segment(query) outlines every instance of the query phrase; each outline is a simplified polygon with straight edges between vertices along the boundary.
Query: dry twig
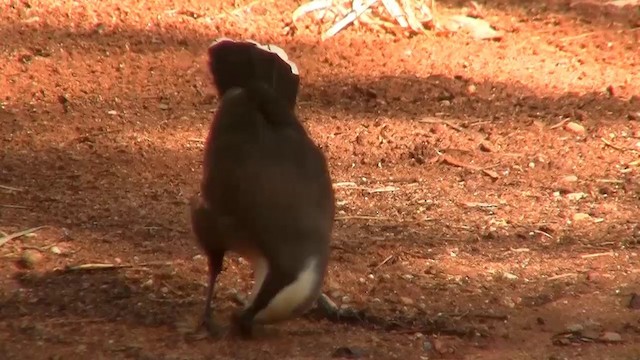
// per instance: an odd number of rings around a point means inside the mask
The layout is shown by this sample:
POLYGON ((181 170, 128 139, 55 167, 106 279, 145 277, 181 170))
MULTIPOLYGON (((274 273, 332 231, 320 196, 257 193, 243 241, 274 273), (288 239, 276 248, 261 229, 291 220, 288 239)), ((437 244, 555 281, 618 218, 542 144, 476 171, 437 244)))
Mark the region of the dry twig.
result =
POLYGON ((350 220, 354 219, 363 220, 391 220, 391 218, 390 217, 378 216, 370 216, 358 215, 354 215, 352 216, 340 216, 333 218, 336 220, 350 220))
POLYGON ((0 185, 0 189, 1 189, 14 192, 19 192, 23 191, 23 189, 5 185, 0 185))
POLYGON ((14 233, 5 236, 1 238, 0 239, 0 246, 4 245, 6 243, 11 240, 33 233, 44 228, 45 228, 49 227, 45 225, 46 226, 41 226, 28 229, 14 233))
POLYGON ((372 272, 374 272, 376 271, 385 264, 389 261, 395 256, 392 254, 387 257, 380 263, 374 268, 372 272))
POLYGON ((564 273, 566 274, 562 274, 550 277, 546 280, 556 280, 566 278, 568 277, 577 276, 577 273, 564 273))
POLYGON ((613 251, 609 251, 607 252, 595 253, 591 254, 587 254, 581 255, 581 258, 585 259, 590 258, 592 258, 604 256, 615 256, 614 252, 613 251))
POLYGON ((108 270, 130 268, 142 268, 158 266, 167 266, 173 264, 170 262, 146 262, 148 263, 134 264, 123 264, 101 263, 91 263, 76 265, 66 266, 64 270, 69 272, 74 271, 80 271, 103 270, 108 270))
POLYGON ((569 122, 569 119, 564 119, 554 125, 550 126, 549 129, 551 130, 562 127, 563 126, 568 122, 569 122))
POLYGON ((6 208, 21 209, 28 209, 28 207, 27 206, 19 205, 4 204, 0 204, 0 207, 6 208))
POLYGON ((612 143, 603 137, 601 139, 605 145, 606 145, 616 150, 623 152, 627 150, 612 143))

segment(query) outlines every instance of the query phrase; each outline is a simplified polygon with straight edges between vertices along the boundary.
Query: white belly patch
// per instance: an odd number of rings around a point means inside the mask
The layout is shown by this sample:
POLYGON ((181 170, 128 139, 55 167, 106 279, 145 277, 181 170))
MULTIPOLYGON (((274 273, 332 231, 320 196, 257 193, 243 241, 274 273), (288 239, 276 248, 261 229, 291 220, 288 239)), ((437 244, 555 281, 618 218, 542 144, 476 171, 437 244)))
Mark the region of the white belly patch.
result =
MULTIPOLYGON (((316 258, 312 257, 307 260, 304 268, 293 282, 281 290, 269 303, 265 308, 256 314, 255 319, 257 322, 266 323, 279 321, 288 318, 294 310, 295 310, 306 301, 311 293, 316 288, 319 275, 317 265, 318 262, 316 258)), ((264 261, 264 267, 257 261, 255 269, 264 268, 263 276, 257 271, 255 271, 255 277, 256 281, 250 298, 252 302, 261 286, 268 271, 268 264, 264 261)))

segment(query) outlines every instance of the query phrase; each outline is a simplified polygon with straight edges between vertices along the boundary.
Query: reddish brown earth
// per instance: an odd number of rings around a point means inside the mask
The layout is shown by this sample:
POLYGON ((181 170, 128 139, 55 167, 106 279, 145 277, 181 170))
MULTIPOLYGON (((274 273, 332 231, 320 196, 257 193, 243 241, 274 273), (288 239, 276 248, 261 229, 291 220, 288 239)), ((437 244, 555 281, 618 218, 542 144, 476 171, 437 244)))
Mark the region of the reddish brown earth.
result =
MULTIPOLYGON (((505 34, 502 41, 474 41, 466 34, 406 36, 352 26, 323 43, 308 17, 294 33, 285 31, 295 1, 203 1, 199 0, 67 2, 3 0, 0 17, 0 228, 6 235, 45 224, 48 228, 8 241, 0 249, 0 359, 283 359, 326 359, 339 347, 350 347, 369 359, 640 359, 640 311, 629 308, 632 293, 640 293, 640 122, 640 9, 561 1, 486 0, 484 18, 505 34), (329 278, 324 288, 337 302, 398 323, 393 329, 357 324, 336 324, 310 316, 268 328, 263 336, 249 343, 234 339, 190 341, 182 335, 201 315, 207 264, 190 235, 185 201, 198 188, 203 140, 217 102, 206 67, 206 48, 212 39, 221 35, 280 44, 300 67, 303 83, 298 114, 328 156, 339 206, 329 278), (68 271, 64 267, 96 263, 127 264, 129 268, 68 271), (558 343, 558 334, 569 329, 583 331, 558 343), (27 254, 35 259, 32 269, 20 264, 27 254), (569 121, 583 126, 584 132, 567 130, 569 121), (607 331, 610 342, 594 341, 607 331)), ((217 314, 224 322, 235 307, 234 297, 250 289, 248 265, 237 258, 230 258, 217 295, 217 314)), ((463 2, 438 2, 442 14, 464 13, 463 2)))

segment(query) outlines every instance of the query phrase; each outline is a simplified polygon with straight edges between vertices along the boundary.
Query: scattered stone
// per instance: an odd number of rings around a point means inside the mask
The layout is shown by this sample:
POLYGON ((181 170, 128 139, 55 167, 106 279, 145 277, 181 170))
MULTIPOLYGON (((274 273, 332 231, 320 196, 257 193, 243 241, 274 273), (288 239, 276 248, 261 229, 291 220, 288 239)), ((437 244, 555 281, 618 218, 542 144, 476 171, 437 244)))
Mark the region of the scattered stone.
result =
POLYGON ((518 278, 518 276, 514 274, 510 273, 503 273, 503 277, 508 280, 517 280, 518 278))
POLYGON ((415 303, 414 302, 411 298, 405 297, 400 297, 401 302, 405 305, 410 306, 411 306, 415 303))
POLYGON ((587 197, 587 194, 582 192, 575 192, 573 193, 569 193, 564 196, 569 200, 576 201, 577 201, 587 197))
POLYGON ((577 213, 573 215, 573 221, 575 222, 587 220, 591 219, 591 217, 589 214, 583 213, 577 213))
POLYGON ((110 110, 106 113, 109 115, 113 115, 112 116, 118 115, 118 112, 114 110, 110 110))
POLYGON ((632 293, 628 307, 631 309, 638 310, 640 310, 640 295, 636 293, 632 293))
POLYGON ((566 328, 567 331, 573 333, 578 333, 584 330, 584 326, 581 324, 570 324, 572 325, 568 325, 566 328))
POLYGON ((561 182, 568 183, 573 183, 578 181, 578 177, 575 175, 568 175, 561 178, 561 182))
POLYGON ((43 258, 43 256, 38 250, 28 249, 23 252, 19 261, 21 266, 27 269, 33 269, 40 263, 43 258))
POLYGON ((350 303, 351 300, 349 296, 344 296, 341 298, 341 302, 344 304, 350 303))
POLYGON ((565 126, 565 128, 566 130, 575 134, 580 135, 584 134, 586 131, 586 129, 581 125, 575 122, 568 122, 565 126))
POLYGON ((586 329, 581 332, 580 333, 581 338, 582 338, 586 340, 594 341, 598 339, 601 334, 600 330, 594 329, 586 329))
POLYGON ((357 347, 353 347, 343 346, 344 347, 340 347, 333 351, 332 356, 333 358, 337 358, 356 359, 362 357, 365 353, 363 349, 357 347))
POLYGON ((446 345, 442 340, 438 339, 431 339, 431 343, 435 351, 441 354, 448 352, 447 346, 446 345))
POLYGON ((408 281, 412 280, 414 278, 413 275, 409 274, 406 274, 402 276, 402 278, 408 281))
POLYGON ((61 254, 61 250, 60 249, 58 246, 53 246, 50 248, 50 252, 57 255, 61 254))
POLYGON ((516 304, 512 298, 510 297, 506 297, 501 300, 503 301, 501 301, 503 305, 509 308, 515 308, 516 304))
POLYGON ((596 281, 600 279, 601 279, 601 274, 597 272, 593 271, 589 271, 587 274, 587 277, 586 277, 588 281, 596 281))
POLYGON ((550 355, 552 356, 549 356, 547 360, 568 360, 568 358, 560 356, 554 355, 550 355))
POLYGON ((168 110, 170 108, 169 105, 164 103, 160 103, 159 106, 160 109, 163 110, 168 110))
POLYGON ((482 141, 479 145, 479 149, 482 151, 487 152, 496 152, 496 150, 494 146, 490 143, 486 141, 482 141))
POLYGON ((598 340, 604 342, 610 342, 608 343, 615 342, 621 342, 623 341, 622 337, 619 333, 615 332, 607 331, 600 336, 598 340))
POLYGON ((434 351, 434 347, 431 341, 429 340, 427 340, 423 342, 423 349, 425 352, 429 352, 434 351))

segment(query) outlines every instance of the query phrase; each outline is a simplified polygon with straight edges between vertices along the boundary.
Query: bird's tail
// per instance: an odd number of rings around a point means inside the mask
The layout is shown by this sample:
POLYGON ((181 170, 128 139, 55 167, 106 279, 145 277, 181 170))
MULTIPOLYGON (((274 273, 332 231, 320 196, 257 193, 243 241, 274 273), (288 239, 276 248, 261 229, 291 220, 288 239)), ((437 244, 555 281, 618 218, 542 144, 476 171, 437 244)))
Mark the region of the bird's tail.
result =
POLYGON ((234 87, 247 88, 257 85, 265 86, 288 105, 292 110, 296 103, 299 85, 299 75, 297 67, 293 62, 289 61, 287 55, 284 50, 274 45, 264 45, 251 41, 237 41, 226 38, 219 38, 214 41, 209 48, 209 67, 217 90, 221 96, 234 87))

